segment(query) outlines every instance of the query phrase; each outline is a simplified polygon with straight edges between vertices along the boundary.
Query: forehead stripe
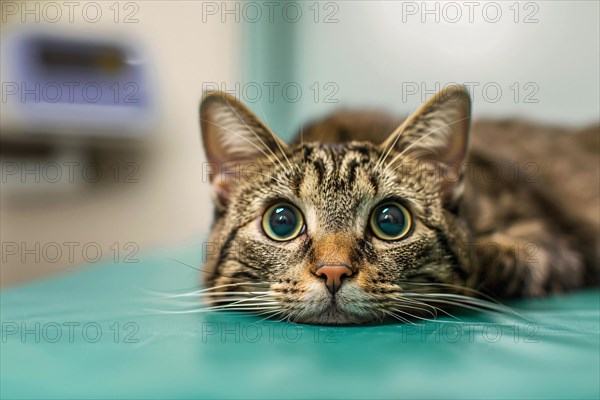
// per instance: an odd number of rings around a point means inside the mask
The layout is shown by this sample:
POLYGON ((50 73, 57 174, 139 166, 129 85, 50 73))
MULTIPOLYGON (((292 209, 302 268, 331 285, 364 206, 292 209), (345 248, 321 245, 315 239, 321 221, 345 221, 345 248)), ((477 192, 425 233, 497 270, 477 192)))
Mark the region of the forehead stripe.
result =
POLYGON ((317 159, 313 161, 313 165, 317 173, 317 177, 318 183, 320 186, 322 184, 325 176, 325 167, 322 159, 318 158, 317 159))

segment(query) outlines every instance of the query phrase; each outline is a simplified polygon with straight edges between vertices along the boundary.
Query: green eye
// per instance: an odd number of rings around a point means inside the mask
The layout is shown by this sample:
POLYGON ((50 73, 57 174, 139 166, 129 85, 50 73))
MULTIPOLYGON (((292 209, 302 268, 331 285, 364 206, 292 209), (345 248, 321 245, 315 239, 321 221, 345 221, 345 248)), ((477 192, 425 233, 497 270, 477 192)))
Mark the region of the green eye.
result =
POLYGON ((412 224, 412 217, 406 208, 398 203, 394 202, 389 202, 376 207, 373 212, 370 219, 370 225, 374 235, 380 239, 389 241, 398 240, 406 236, 410 231, 412 224))
POLYGON ((279 203, 270 207, 263 216, 262 221, 262 226, 263 230, 268 237, 277 241, 286 241, 294 239, 302 233, 304 226, 304 222, 303 217, 299 210, 294 206, 286 203, 279 203))

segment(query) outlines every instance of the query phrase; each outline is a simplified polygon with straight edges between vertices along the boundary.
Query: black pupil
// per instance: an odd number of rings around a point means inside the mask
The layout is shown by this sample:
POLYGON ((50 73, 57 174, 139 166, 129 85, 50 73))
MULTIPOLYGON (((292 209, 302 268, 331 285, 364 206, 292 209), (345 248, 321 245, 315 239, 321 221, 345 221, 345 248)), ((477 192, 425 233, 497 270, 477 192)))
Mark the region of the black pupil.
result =
POLYGON ((280 237, 287 237, 295 231, 297 227, 298 221, 296 213, 291 209, 287 207, 277 207, 271 215, 269 219, 269 223, 270 227, 275 234, 280 237))
POLYGON ((405 230, 407 222, 405 215, 398 207, 391 205, 387 205, 380 208, 377 214, 376 221, 379 229, 386 234, 392 237, 394 237, 400 234, 405 230))

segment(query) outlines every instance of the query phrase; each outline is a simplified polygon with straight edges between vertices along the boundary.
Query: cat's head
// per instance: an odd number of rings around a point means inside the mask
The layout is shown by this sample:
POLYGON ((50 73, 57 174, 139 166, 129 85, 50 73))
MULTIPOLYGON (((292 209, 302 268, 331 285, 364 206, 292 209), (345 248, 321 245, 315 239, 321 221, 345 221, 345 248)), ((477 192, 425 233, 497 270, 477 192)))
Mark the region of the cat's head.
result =
POLYGON ((469 266, 464 253, 467 231, 457 212, 463 187, 462 170, 468 147, 470 98, 463 87, 452 87, 437 94, 406 120, 383 143, 355 142, 337 144, 303 143, 287 145, 241 103, 224 93, 207 93, 200 109, 202 134, 216 209, 210 241, 205 248, 207 258, 202 275, 213 305, 230 304, 230 309, 263 311, 295 322, 329 324, 364 323, 390 316, 422 315, 433 311, 421 303, 417 294, 426 292, 430 284, 445 284, 450 292, 455 285, 464 287, 469 266))

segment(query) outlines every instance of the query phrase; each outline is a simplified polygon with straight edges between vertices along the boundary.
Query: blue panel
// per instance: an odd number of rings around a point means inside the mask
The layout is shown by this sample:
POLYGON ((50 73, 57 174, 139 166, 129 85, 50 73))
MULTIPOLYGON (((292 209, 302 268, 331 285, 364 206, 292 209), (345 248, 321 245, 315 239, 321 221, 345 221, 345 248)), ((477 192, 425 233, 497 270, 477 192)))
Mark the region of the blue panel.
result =
POLYGON ((221 313, 160 314, 153 310, 198 308, 197 298, 181 298, 177 306, 153 292, 184 292, 196 289, 202 256, 200 244, 175 251, 148 255, 136 263, 110 263, 80 270, 54 279, 4 291, 1 295, 2 327, 1 398, 181 398, 194 397, 217 398, 405 398, 599 398, 599 344, 600 292, 596 289, 553 298, 510 303, 531 321, 504 315, 459 313, 460 322, 450 319, 413 325, 394 324, 354 327, 318 327, 271 321, 260 322, 261 318, 221 313))

